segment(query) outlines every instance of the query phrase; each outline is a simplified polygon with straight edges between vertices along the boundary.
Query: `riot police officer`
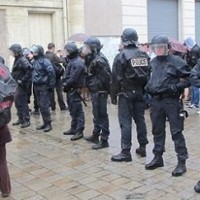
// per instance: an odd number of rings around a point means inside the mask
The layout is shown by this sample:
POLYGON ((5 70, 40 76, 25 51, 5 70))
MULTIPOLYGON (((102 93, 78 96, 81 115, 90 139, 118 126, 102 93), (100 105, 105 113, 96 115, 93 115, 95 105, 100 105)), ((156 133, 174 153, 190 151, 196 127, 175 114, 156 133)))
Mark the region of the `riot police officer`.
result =
MULTIPOLYGON (((191 85, 197 87, 199 90, 200 86, 200 57, 197 61, 197 63, 192 70, 191 73, 190 77, 191 85)), ((200 193, 200 181, 198 181, 194 188, 194 190, 198 193, 200 193)))
POLYGON ((124 161, 128 162, 133 160, 130 152, 132 144, 131 142, 132 138, 132 117, 134 120, 136 125, 137 131, 137 136, 140 147, 136 149, 136 153, 142 157, 146 157, 146 146, 148 143, 147 136, 147 132, 145 120, 144 116, 145 110, 144 87, 147 83, 148 71, 149 58, 146 53, 141 51, 137 46, 138 40, 138 36, 136 31, 132 28, 128 28, 123 31, 121 38, 121 42, 123 46, 119 53, 116 57, 113 65, 112 72, 111 98, 113 104, 117 104, 117 95, 118 97, 118 113, 119 121, 121 129, 121 147, 122 151, 118 155, 112 156, 111 160, 120 162, 124 161))
POLYGON ((12 124, 15 125, 13 126, 22 124, 21 125, 20 127, 23 128, 30 126, 30 118, 28 104, 28 88, 27 86, 29 82, 31 76, 30 65, 27 59, 23 56, 22 49, 21 45, 19 44, 12 44, 9 49, 14 57, 15 58, 12 70, 12 75, 18 85, 15 96, 15 104, 17 111, 18 120, 12 124))
POLYGON ((96 143, 98 144, 92 146, 93 149, 100 149, 105 148, 109 146, 108 140, 110 132, 109 129, 109 121, 107 111, 107 103, 108 95, 110 92, 110 78, 111 72, 108 60, 100 51, 101 51, 102 46, 98 38, 94 37, 89 37, 84 43, 82 51, 83 55, 85 55, 85 60, 87 69, 86 84, 89 90, 91 96, 93 117, 94 128, 91 136, 85 138, 85 140, 96 143), (99 136, 101 136, 101 140, 99 142, 99 136))
POLYGON ((42 46, 38 45, 33 45, 30 50, 33 53, 34 59, 32 62, 32 80, 37 100, 42 117, 43 121, 42 125, 36 128, 38 130, 43 130, 44 132, 48 132, 52 130, 51 121, 51 117, 49 108, 50 104, 49 93, 50 92, 54 89, 55 85, 55 73, 53 67, 51 63, 44 55, 44 50, 42 46))
POLYGON ((144 167, 148 170, 152 170, 164 166, 163 158, 162 157, 165 150, 165 142, 166 132, 165 130, 166 118, 168 119, 171 133, 178 159, 178 163, 176 167, 172 172, 172 176, 180 176, 186 172, 186 159, 188 158, 188 154, 186 146, 185 139, 182 133, 183 129, 184 117, 184 112, 182 103, 180 100, 180 96, 185 88, 190 85, 189 81, 190 69, 186 62, 179 57, 169 54, 169 47, 168 38, 163 35, 156 35, 152 40, 150 45, 151 51, 155 53, 156 57, 152 60, 150 64, 151 68, 151 74, 150 78, 146 87, 147 91, 152 97, 151 108, 150 107, 151 112, 152 130, 154 141, 154 146, 153 150, 154 156, 153 160, 144 167))
MULTIPOLYGON (((37 101, 34 89, 32 86, 33 86, 32 81, 30 78, 30 82, 28 84, 28 103, 30 104, 32 92, 33 90, 33 96, 34 100, 33 101, 34 107, 34 111, 31 112, 31 114, 36 115, 40 115, 39 111, 39 107, 37 101)), ((23 48, 23 54, 29 62, 30 65, 32 65, 33 55, 30 50, 29 48, 23 48)))
POLYGON ((77 140, 83 137, 83 133, 85 121, 84 114, 81 102, 82 99, 80 95, 81 89, 83 87, 84 81, 85 66, 83 61, 79 56, 78 48, 77 47, 75 43, 67 43, 64 48, 65 48, 67 56, 69 62, 63 77, 63 84, 64 90, 67 94, 67 98, 68 108, 72 119, 71 124, 71 129, 63 133, 65 135, 73 135, 71 139, 72 141, 77 140))

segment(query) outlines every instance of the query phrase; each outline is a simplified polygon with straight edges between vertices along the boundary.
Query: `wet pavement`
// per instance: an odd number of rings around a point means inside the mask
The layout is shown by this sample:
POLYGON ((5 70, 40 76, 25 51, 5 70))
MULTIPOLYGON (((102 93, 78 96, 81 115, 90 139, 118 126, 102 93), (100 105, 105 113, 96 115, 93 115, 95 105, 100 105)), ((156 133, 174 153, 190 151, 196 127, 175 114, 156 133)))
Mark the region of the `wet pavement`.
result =
MULTIPOLYGON (((69 112, 57 110, 52 113, 53 123, 53 131, 49 133, 45 133, 42 131, 36 131, 35 128, 41 121, 40 117, 32 116, 31 121, 31 127, 24 129, 10 125, 13 137, 13 141, 7 145, 8 156, 7 156, 12 184, 12 195, 6 200, 42 200, 46 199, 51 200, 76 200, 80 199, 85 200, 89 199, 98 200, 124 199, 143 200, 199 200, 200 196, 194 192, 193 187, 200 178, 200 115, 193 110, 189 110, 190 116, 186 121, 184 134, 186 138, 187 145, 189 153, 189 158, 187 162, 187 173, 180 177, 172 177, 171 174, 177 163, 176 156, 167 123, 166 153, 164 155, 165 166, 161 168, 151 171, 146 171, 143 166, 153 158, 152 149, 153 145, 152 143, 151 126, 149 116, 149 111, 146 111, 146 117, 148 129, 148 137, 150 142, 147 148, 147 158, 141 158, 135 155, 135 150, 138 146, 136 139, 135 126, 133 123, 133 144, 132 151, 133 161, 128 163, 115 163, 110 160, 112 155, 119 153, 120 149, 120 130, 117 117, 117 107, 109 104, 109 113, 111 134, 110 139, 110 147, 105 149, 96 151, 90 148, 92 144, 87 142, 82 139, 71 143, 70 136, 65 136, 61 133, 68 129, 70 124, 70 119, 69 112)), ((92 128, 91 104, 85 109, 86 121, 85 135, 90 135, 92 128)), ((13 121, 16 120, 14 107, 13 112, 13 121)))

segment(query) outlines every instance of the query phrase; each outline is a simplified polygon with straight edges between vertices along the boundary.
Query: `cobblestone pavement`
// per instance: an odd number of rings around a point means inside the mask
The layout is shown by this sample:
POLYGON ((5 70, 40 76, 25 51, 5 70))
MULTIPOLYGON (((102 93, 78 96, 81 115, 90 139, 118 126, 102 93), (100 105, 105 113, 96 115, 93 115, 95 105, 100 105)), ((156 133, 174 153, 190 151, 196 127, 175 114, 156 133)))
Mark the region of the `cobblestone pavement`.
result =
MULTIPOLYGON (((167 127, 166 152, 164 155, 165 165, 164 167, 151 171, 146 171, 143 165, 152 159, 152 142, 151 127, 148 110, 146 116, 148 128, 148 136, 150 143, 147 148, 148 152, 147 158, 140 158, 135 155, 135 150, 137 146, 135 130, 133 127, 133 145, 132 149, 133 161, 129 163, 119 163, 111 162, 110 159, 113 154, 119 153, 120 149, 120 131, 118 123, 116 106, 109 105, 109 112, 111 132, 110 141, 110 147, 106 149, 96 151, 91 149, 91 144, 82 139, 74 142, 70 142, 70 137, 64 135, 61 133, 69 127, 70 120, 69 113, 58 110, 52 114, 53 122, 53 131, 49 133, 45 133, 35 130, 35 126, 41 123, 40 117, 32 117, 31 121, 32 123, 31 127, 26 129, 20 129, 10 125, 13 137, 13 141, 7 145, 9 168, 12 181, 12 195, 6 200, 42 200, 46 199, 51 200, 76 200, 80 199, 85 200, 89 199, 98 200, 124 199, 143 200, 199 200, 200 196, 194 192, 193 187, 199 179, 200 165, 200 116, 194 110, 190 110, 190 117, 186 120, 185 131, 185 135, 190 156, 187 163, 187 173, 181 177, 172 177, 171 173, 177 163, 176 157, 168 126, 167 127)), ((92 125, 91 104, 86 110, 86 124, 85 135, 89 135, 92 130, 92 125)), ((14 112, 12 122, 16 118, 14 112)))

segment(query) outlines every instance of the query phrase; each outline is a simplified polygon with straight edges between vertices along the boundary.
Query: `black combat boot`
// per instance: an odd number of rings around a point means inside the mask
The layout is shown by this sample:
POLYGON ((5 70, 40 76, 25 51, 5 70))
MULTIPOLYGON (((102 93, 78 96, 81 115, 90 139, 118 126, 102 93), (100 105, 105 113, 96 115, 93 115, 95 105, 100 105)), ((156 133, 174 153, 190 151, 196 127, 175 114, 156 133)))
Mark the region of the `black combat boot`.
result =
POLYGON ((46 125, 43 131, 46 132, 48 132, 52 130, 52 128, 51 123, 50 123, 46 124, 46 125))
POLYGON ((69 109, 66 107, 64 107, 59 109, 62 111, 67 111, 69 109))
POLYGON ((155 156, 151 162, 145 165, 145 169, 148 170, 153 170, 159 167, 163 167, 164 165, 163 159, 162 156, 158 155, 160 156, 156 155, 158 156, 155 156))
POLYGON ((20 127, 22 128, 26 128, 26 127, 30 126, 30 121, 28 120, 26 120, 22 122, 20 127))
POLYGON ((23 123, 23 119, 20 119, 20 117, 17 121, 12 123, 13 126, 15 126, 19 125, 23 123))
POLYGON ((136 149, 136 154, 140 155, 142 157, 146 157, 146 146, 144 145, 145 146, 140 145, 140 147, 136 149))
POLYGON ((77 131, 73 137, 72 135, 71 141, 73 141, 83 138, 83 132, 81 131, 77 131))
POLYGON ((120 153, 116 155, 111 157, 111 160, 115 162, 124 162, 122 161, 127 162, 131 162, 132 161, 132 157, 130 151, 131 150, 122 150, 121 153, 120 153))
POLYGON ((76 131, 76 130, 72 128, 67 131, 63 132, 63 135, 75 135, 76 131))
POLYGON ((46 125, 44 124, 39 126, 35 129, 37 130, 41 130, 45 129, 46 125))
POLYGON ((182 175, 187 171, 186 168, 185 160, 181 161, 178 161, 178 163, 175 169, 173 170, 172 175, 173 176, 178 177, 176 176, 181 176, 182 175))
POLYGON ((109 147, 109 145, 108 140, 101 140, 98 144, 91 146, 93 147, 91 148, 96 150, 109 147))
POLYGON ((99 134, 95 133, 94 133, 90 136, 88 136, 84 137, 85 140, 91 142, 98 144, 99 142, 99 134))
POLYGON ((200 181, 198 181, 196 185, 194 187, 195 192, 200 193, 200 181))

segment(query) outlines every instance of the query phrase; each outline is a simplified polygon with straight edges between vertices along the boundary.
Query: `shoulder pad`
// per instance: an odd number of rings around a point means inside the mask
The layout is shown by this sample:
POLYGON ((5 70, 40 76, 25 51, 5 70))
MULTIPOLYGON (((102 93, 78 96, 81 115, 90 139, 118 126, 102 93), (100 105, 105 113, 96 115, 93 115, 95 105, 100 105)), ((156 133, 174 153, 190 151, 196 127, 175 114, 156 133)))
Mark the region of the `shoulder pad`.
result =
POLYGON ((169 61, 173 63, 172 64, 176 66, 178 68, 180 68, 184 66, 185 65, 187 65, 186 61, 179 57, 179 56, 178 56, 173 55, 169 56, 169 61))
POLYGON ((52 65, 51 61, 47 58, 44 58, 43 63, 46 65, 52 65))

